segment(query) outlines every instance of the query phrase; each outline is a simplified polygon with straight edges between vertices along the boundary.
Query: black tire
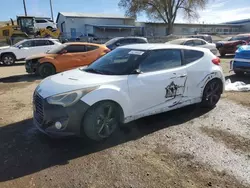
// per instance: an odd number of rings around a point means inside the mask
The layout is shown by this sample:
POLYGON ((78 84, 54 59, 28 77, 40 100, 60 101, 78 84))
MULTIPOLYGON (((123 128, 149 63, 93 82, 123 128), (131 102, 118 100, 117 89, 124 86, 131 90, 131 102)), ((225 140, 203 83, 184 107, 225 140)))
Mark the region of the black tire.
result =
POLYGON ((219 100, 221 96, 223 90, 223 86, 221 81, 218 79, 214 79, 210 81, 209 81, 205 87, 203 92, 202 103, 201 102, 202 106, 203 107, 207 108, 211 108, 215 107, 219 100))
POLYGON ((118 126, 119 126, 120 120, 120 114, 118 106, 114 103, 109 101, 105 101, 96 104, 91 107, 90 108, 86 113, 83 120, 82 129, 81 129, 88 138, 95 141, 101 141, 107 138, 113 134, 118 126))
POLYGON ((47 77, 56 73, 55 67, 51 64, 49 63, 45 63, 41 64, 38 68, 38 71, 39 75, 43 78, 47 77))
POLYGON ((244 76, 244 72, 240 71, 234 71, 237 76, 244 76))
POLYGON ((4 65, 9 66, 13 65, 14 64, 15 64, 16 59, 14 55, 9 53, 8 54, 4 54, 1 59, 1 61, 2 61, 4 65))

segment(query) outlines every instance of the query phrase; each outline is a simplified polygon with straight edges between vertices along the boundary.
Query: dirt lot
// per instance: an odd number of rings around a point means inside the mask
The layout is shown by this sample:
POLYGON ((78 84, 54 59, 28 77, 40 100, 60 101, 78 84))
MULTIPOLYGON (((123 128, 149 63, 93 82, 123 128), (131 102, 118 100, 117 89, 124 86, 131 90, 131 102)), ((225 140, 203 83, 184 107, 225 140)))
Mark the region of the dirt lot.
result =
MULTIPOLYGON (((205 111, 196 106, 192 106, 166 113, 141 119, 131 123, 125 128, 120 129, 112 138, 103 143, 91 143, 83 139, 74 138, 62 139, 51 139, 39 133, 32 124, 32 112, 31 99, 33 90, 40 81, 37 77, 25 74, 23 64, 11 67, 0 67, 0 179, 0 188, 43 187, 61 187, 65 188, 82 187, 142 187, 201 188, 205 187, 238 188, 250 187, 250 93, 225 93, 216 108, 210 111, 205 111)), ((222 65, 225 71, 226 76, 233 81, 240 80, 250 83, 250 77, 240 78, 228 72, 229 68, 228 63, 230 59, 224 59, 222 65)))

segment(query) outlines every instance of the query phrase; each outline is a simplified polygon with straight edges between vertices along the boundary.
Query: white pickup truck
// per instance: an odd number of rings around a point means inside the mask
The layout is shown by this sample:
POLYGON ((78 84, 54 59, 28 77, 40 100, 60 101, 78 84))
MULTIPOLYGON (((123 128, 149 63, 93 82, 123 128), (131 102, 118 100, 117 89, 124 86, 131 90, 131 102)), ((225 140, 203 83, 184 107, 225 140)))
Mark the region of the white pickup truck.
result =
POLYGON ((26 39, 19 42, 12 46, 0 47, 0 60, 3 64, 8 66, 13 65, 16 61, 20 60, 24 60, 25 58, 29 56, 34 55, 41 53, 45 53, 50 50, 56 46, 61 45, 61 43, 56 39, 41 38, 37 38, 35 39, 26 39))

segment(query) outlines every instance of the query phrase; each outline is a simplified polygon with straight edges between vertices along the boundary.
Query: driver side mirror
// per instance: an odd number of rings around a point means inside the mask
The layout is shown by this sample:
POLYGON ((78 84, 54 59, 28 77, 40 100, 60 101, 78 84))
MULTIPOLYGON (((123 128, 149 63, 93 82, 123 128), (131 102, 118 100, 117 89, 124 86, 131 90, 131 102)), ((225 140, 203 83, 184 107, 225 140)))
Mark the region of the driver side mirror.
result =
POLYGON ((119 43, 116 43, 116 46, 121 46, 121 43, 117 42, 119 43))
POLYGON ((136 69, 132 71, 131 74, 141 74, 143 72, 139 69, 136 69))
POLYGON ((18 48, 20 49, 24 46, 21 45, 19 45, 18 48))

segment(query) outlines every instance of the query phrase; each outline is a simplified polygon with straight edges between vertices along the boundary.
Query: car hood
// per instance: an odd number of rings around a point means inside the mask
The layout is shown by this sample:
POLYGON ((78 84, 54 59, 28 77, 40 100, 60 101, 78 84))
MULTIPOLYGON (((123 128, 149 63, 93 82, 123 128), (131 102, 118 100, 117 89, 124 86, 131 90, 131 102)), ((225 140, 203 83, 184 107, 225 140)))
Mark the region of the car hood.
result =
POLYGON ((10 48, 10 46, 2 46, 4 47, 0 47, 0 50, 4 50, 10 48))
POLYGON ((26 60, 39 59, 45 57, 53 57, 57 54, 47 54, 43 53, 45 54, 39 54, 30 56, 25 59, 26 60))
POLYGON ((44 98, 46 98, 54 95, 71 91, 90 87, 99 86, 108 83, 126 79, 128 77, 126 76, 105 75, 90 73, 83 71, 79 68, 72 70, 68 71, 51 76, 43 80, 36 89, 37 92, 44 98))

